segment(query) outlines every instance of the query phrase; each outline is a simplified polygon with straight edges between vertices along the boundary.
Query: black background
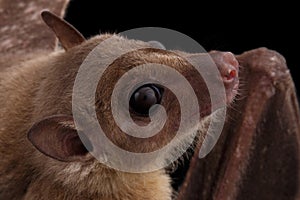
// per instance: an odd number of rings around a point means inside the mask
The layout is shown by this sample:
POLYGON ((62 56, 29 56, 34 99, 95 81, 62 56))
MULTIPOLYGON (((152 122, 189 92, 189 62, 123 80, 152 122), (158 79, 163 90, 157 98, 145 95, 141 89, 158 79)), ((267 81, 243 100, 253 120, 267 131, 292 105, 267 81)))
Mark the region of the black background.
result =
POLYGON ((207 50, 215 50, 230 51, 235 54, 239 54, 245 51, 260 47, 266 47, 277 51, 285 57, 295 83, 297 88, 300 88, 300 82, 297 72, 297 67, 300 67, 300 59, 298 47, 300 43, 299 35, 300 15, 296 5, 279 2, 281 3, 272 2, 263 4, 252 1, 238 4, 230 4, 226 2, 222 4, 214 1, 205 4, 200 1, 196 3, 190 3, 187 1, 176 2, 170 3, 150 1, 139 1, 139 3, 130 3, 126 1, 120 2, 108 2, 93 0, 85 1, 75 0, 71 0, 65 18, 87 37, 106 32, 115 33, 134 28, 151 26, 152 27, 162 27, 172 29, 185 34, 193 38, 207 50))

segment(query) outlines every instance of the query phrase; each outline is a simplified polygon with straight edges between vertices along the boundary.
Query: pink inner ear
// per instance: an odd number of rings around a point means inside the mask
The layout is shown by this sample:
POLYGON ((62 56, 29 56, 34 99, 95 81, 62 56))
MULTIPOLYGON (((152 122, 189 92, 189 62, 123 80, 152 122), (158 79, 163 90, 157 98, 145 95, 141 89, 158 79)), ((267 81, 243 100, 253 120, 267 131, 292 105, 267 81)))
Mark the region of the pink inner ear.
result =
POLYGON ((61 161, 73 161, 81 159, 88 153, 88 151, 83 144, 75 128, 73 118, 70 116, 64 116, 60 115, 58 116, 52 116, 44 119, 34 124, 28 133, 28 138, 35 147, 41 152, 48 156, 61 161))

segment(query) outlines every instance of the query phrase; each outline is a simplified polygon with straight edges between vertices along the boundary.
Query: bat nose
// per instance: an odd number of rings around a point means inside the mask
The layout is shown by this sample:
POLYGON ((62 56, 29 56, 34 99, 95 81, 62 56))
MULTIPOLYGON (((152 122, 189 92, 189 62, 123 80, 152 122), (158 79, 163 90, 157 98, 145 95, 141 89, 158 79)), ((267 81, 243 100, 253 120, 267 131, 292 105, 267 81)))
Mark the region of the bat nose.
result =
POLYGON ((237 69, 239 66, 239 64, 234 55, 230 52, 222 52, 221 55, 223 57, 223 61, 228 64, 229 64, 237 69))
POLYGON ((238 78, 239 64, 237 60, 234 55, 230 52, 223 52, 217 51, 213 51, 209 53, 212 57, 220 72, 224 84, 229 84, 235 82, 238 78))
POLYGON ((220 53, 220 62, 217 64, 222 77, 225 84, 234 82, 238 77, 238 72, 239 64, 234 55, 230 52, 224 52, 220 53))
POLYGON ((230 52, 211 51, 210 54, 218 68, 219 71, 226 90, 227 102, 231 102, 231 101, 237 93, 237 91, 239 83, 239 77, 238 79, 239 73, 239 63, 235 57, 231 52, 230 52))

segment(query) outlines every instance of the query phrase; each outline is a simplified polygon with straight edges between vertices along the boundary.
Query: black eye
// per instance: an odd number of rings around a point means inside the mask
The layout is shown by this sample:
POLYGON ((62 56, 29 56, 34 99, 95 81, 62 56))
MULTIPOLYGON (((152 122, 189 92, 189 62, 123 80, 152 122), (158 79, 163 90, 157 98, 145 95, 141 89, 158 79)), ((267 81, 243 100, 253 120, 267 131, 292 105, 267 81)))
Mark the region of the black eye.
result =
POLYGON ((147 84, 147 85, 142 86, 135 91, 134 92, 131 97, 129 103, 132 110, 139 114, 144 115, 148 115, 149 111, 149 110, 152 106, 156 104, 160 104, 161 102, 162 97, 163 89, 159 87, 156 85, 151 84, 147 84))

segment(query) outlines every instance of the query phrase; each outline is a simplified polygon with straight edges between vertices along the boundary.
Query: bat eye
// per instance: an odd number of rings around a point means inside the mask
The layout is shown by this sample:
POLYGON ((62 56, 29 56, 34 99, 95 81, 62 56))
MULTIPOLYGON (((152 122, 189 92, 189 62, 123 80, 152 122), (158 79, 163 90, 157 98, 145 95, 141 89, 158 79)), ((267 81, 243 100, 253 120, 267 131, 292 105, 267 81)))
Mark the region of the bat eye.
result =
POLYGON ((136 90, 133 93, 130 99, 129 105, 130 103, 130 108, 135 112, 142 115, 148 115, 149 111, 149 110, 152 106, 156 104, 160 104, 161 102, 163 90, 159 86, 152 84, 148 84, 140 87, 136 90))

